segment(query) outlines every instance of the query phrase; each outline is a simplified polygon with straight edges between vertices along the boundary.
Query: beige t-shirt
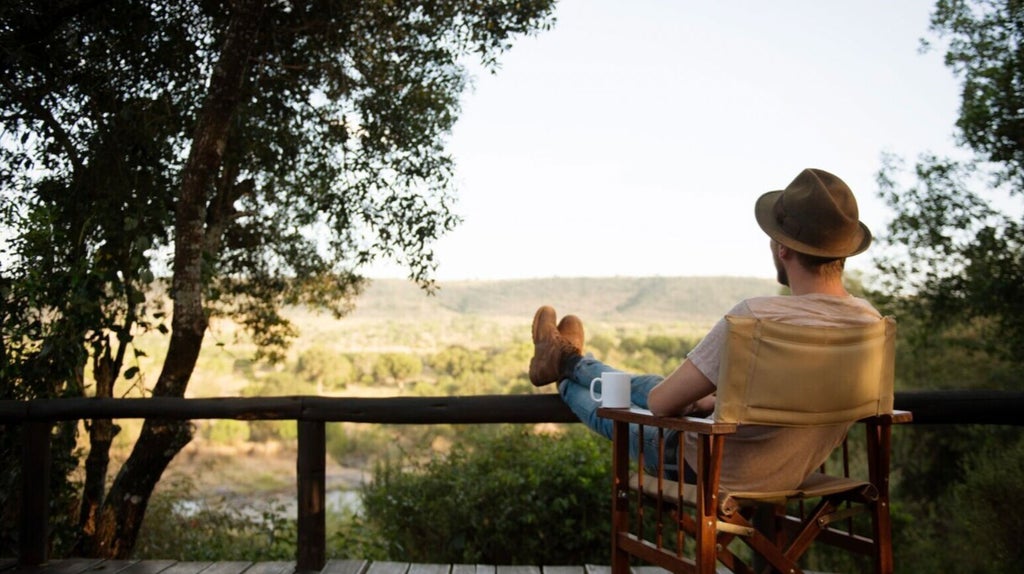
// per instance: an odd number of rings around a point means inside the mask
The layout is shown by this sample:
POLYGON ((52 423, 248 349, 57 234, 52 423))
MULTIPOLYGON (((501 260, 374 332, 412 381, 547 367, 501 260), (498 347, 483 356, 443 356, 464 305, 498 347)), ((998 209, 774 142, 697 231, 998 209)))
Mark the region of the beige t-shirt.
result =
MULTIPOLYGON (((740 426, 736 433, 727 437, 721 475, 721 488, 732 491, 770 491, 791 489, 799 485, 808 474, 818 468, 845 436, 850 424, 817 427, 788 428, 753 425, 740 426)), ((777 296, 752 298, 738 304, 728 313, 790 324, 818 326, 846 326, 875 322, 882 316, 868 301, 850 296, 843 297, 819 294, 798 296, 777 296)), ((716 385, 721 354, 725 342, 726 324, 723 318, 688 355, 688 359, 716 385)), ((691 466, 696 467, 697 437, 687 432, 685 443, 685 456, 691 466)))

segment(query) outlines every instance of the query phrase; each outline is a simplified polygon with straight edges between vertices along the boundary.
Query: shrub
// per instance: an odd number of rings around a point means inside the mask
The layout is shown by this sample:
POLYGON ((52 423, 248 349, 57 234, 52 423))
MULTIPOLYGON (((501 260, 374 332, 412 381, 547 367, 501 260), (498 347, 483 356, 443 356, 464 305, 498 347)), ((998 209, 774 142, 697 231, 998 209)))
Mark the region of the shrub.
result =
POLYGON ((422 372, 423 366, 422 362, 417 356, 403 353, 384 353, 379 356, 373 372, 375 377, 379 381, 386 381, 399 384, 400 387, 407 381, 417 376, 422 372))
POLYGON ((248 421, 243 421, 227 419, 217 419, 211 421, 205 426, 203 434, 212 442, 218 444, 231 444, 248 441, 250 437, 250 427, 248 421))
POLYGON ((611 487, 608 442, 578 425, 571 425, 564 434, 534 434, 520 427, 480 428, 477 438, 461 437, 449 455, 405 468, 394 462, 377 465, 372 483, 363 489, 363 505, 367 519, 388 543, 387 553, 390 560, 436 563, 557 564, 609 563, 610 515, 607 502, 611 487))
POLYGON ((295 520, 285 517, 285 508, 268 505, 256 513, 246 512, 234 508, 224 499, 206 500, 197 497, 194 486, 188 479, 182 479, 153 494, 133 554, 148 559, 195 560, 224 561, 232 560, 263 561, 294 560, 296 552, 297 528, 295 520))
POLYGON ((966 480, 953 489, 950 504, 945 507, 958 524, 955 535, 951 537, 951 560, 958 559, 963 572, 1018 572, 1024 557, 1024 547, 1020 544, 1024 536, 1024 516, 1018 510, 1024 502, 1024 436, 1003 448, 989 447, 971 456, 966 480), (977 552, 982 547, 985 552, 977 552))
POLYGON ((344 355, 332 352, 319 345, 314 345, 313 347, 301 353, 295 366, 295 372, 306 381, 322 387, 333 389, 343 389, 347 382, 353 379, 355 369, 350 359, 344 355))
POLYGON ((392 431, 382 425, 332 423, 325 426, 326 454, 339 465, 360 467, 386 452, 396 441, 392 431))
POLYGON ((901 477, 893 500, 894 548, 897 570, 908 572, 948 572, 954 563, 956 572, 1017 572, 1024 555, 1020 542, 1024 534, 1024 519, 1020 513, 1012 510, 1024 503, 1024 440, 1019 427, 974 427, 963 425, 950 432, 942 427, 924 428, 912 435, 917 445, 916 450, 910 449, 903 462, 931 468, 932 485, 925 482, 928 475, 913 467, 915 480, 911 482, 901 477), (967 436, 974 440, 975 451, 968 451, 953 442, 966 440, 967 436), (938 448, 953 444, 958 448, 938 448))
POLYGON ((367 522, 361 515, 349 510, 344 510, 340 512, 328 512, 326 517, 327 547, 327 556, 331 559, 371 560, 378 561, 385 560, 387 556, 384 539, 367 522))

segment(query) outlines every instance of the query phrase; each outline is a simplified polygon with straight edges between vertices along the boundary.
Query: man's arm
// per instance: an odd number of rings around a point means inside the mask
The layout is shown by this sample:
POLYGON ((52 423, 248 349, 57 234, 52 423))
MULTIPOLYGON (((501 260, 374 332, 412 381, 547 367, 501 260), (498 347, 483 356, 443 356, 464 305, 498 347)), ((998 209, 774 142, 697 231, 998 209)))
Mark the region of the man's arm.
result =
POLYGON ((686 360, 677 369, 651 390, 648 396, 648 407, 654 415, 665 416, 671 416, 710 411, 714 408, 714 393, 716 389, 713 383, 690 361, 686 360))

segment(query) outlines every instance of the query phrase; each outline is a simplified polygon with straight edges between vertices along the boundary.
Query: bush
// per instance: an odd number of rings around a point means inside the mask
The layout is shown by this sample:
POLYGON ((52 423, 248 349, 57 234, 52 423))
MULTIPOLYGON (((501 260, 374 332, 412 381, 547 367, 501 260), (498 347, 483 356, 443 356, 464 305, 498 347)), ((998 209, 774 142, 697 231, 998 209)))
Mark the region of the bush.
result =
POLYGON ((382 425, 376 425, 337 423, 330 423, 325 426, 326 452, 329 457, 340 465, 358 467, 368 466, 368 462, 385 453, 397 442, 393 432, 382 425))
POLYGON ((213 443, 218 444, 231 444, 248 441, 250 438, 250 426, 247 421, 243 421, 227 419, 216 419, 211 421, 205 426, 203 434, 213 443))
POLYGON ((327 547, 326 551, 329 558, 339 560, 366 560, 381 561, 386 559, 386 543, 367 522, 361 515, 349 510, 344 510, 340 512, 328 512, 326 517, 327 547))
POLYGON ((534 434, 520 427, 479 428, 475 437, 460 436, 450 454, 406 469, 395 463, 377 465, 372 483, 363 489, 363 506, 368 521, 388 543, 388 560, 434 563, 557 564, 609 563, 610 514, 607 501, 611 490, 608 442, 578 425, 571 425, 563 434, 534 434))
POLYGON ((957 426, 954 432, 923 429, 914 435, 918 448, 907 455, 908 461, 940 469, 944 458, 944 472, 932 471, 933 481, 939 486, 925 484, 927 475, 914 468, 916 481, 901 480, 893 501, 894 549, 897 570, 915 573, 946 571, 988 573, 1017 572, 1024 556, 1020 541, 1024 536, 1024 517, 1014 510, 1024 503, 1024 439, 1019 427, 985 427, 957 426), (937 447, 964 440, 968 437, 974 439, 975 451, 969 451, 964 447, 942 450, 937 447))
POLYGON ((313 347, 301 353, 295 366, 295 372, 306 381, 315 385, 331 389, 343 389, 349 381, 353 380, 355 369, 350 359, 344 355, 332 352, 319 345, 314 345, 313 347))
POLYGON ((148 559, 227 561, 231 560, 264 561, 294 560, 296 553, 297 527, 295 519, 285 518, 285 508, 268 505, 256 514, 244 512, 234 508, 225 500, 204 500, 197 497, 193 484, 185 478, 171 484, 166 490, 156 492, 151 499, 133 554, 138 557, 148 559))
POLYGON ((955 534, 952 538, 950 561, 959 559, 958 569, 963 572, 1018 572, 1024 560, 1024 546, 1020 545, 1024 537, 1024 516, 1019 510, 1024 503, 1024 436, 1015 443, 1003 448, 988 448, 974 454, 969 461, 967 479, 953 489, 948 511, 958 524, 955 534), (977 552, 982 547, 985 552, 977 552))

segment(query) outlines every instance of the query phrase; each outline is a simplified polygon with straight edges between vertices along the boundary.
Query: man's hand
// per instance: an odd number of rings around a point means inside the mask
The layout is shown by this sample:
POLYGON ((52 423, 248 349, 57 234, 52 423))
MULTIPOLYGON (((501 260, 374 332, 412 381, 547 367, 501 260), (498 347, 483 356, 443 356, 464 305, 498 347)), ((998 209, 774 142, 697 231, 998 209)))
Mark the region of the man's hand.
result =
POLYGON ((652 389, 648 396, 648 408, 655 414, 661 416, 677 416, 681 414, 691 414, 698 405, 705 409, 710 405, 709 413, 714 407, 714 395, 716 388, 690 361, 684 361, 677 369, 652 389))
POLYGON ((710 394, 700 399, 693 403, 693 410, 690 416, 705 417, 711 415, 714 410, 716 402, 716 398, 714 394, 710 394))

